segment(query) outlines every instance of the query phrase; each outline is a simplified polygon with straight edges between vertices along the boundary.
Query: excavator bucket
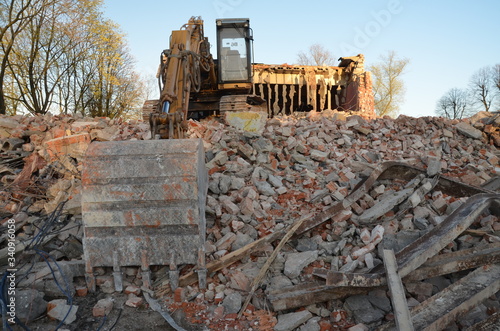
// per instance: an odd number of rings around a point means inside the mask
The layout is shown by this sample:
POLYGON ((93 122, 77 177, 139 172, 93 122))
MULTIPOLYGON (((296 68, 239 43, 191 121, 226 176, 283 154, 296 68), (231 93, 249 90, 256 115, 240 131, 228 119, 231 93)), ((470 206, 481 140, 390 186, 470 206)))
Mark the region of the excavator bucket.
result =
POLYGON ((92 143, 87 150, 82 175, 82 209, 84 228, 83 246, 86 263, 86 278, 90 289, 95 289, 94 267, 113 267, 114 272, 115 290, 122 291, 121 266, 141 266, 144 286, 150 286, 150 265, 169 265, 171 285, 175 289, 178 277, 177 266, 183 264, 196 264, 202 288, 206 282, 204 242, 205 238, 205 206, 208 184, 208 178, 202 141, 195 139, 181 139, 177 140, 163 140, 100 142, 92 143))

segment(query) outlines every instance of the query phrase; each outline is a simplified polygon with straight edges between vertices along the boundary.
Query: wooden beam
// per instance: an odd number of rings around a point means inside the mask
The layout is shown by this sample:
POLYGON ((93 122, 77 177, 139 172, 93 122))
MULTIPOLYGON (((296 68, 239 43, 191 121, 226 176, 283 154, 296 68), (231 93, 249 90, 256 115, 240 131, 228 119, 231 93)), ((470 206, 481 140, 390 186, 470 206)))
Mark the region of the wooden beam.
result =
POLYGON ((417 281, 457 272, 470 269, 474 269, 484 265, 500 263, 500 243, 493 243, 484 246, 461 250, 449 253, 437 255, 430 259, 420 267, 405 277, 403 281, 417 281))
MULTIPOLYGON (((500 203, 500 194, 477 194, 470 198, 441 223, 425 234, 404 248, 395 255, 398 262, 398 271, 401 277, 405 277, 420 266, 430 258, 435 255, 456 238, 466 229, 486 210, 491 210, 494 215, 498 208, 489 208, 500 203)), ((377 272, 377 266, 372 272, 377 272)))
POLYGON ((354 288, 344 287, 326 286, 321 283, 312 282, 284 288, 269 293, 267 297, 270 301, 274 311, 279 311, 302 307, 321 302, 339 299, 343 299, 349 296, 360 294, 366 294, 370 291, 374 290, 376 288, 354 288))
POLYGON ((392 305, 398 330, 413 331, 414 329, 405 294, 405 290, 397 270, 397 264, 394 251, 385 249, 383 251, 384 262, 387 278, 387 282, 391 296, 392 305))
POLYGON ((423 302, 412 310, 412 317, 415 327, 419 330, 424 324, 427 329, 436 330, 442 330, 459 316, 464 314, 481 302, 493 295, 500 290, 500 264, 482 267, 477 269, 429 299, 423 302))
MULTIPOLYGON (((420 330, 442 330, 459 316, 464 314, 481 302, 494 294, 500 290, 500 264, 496 264, 478 268, 440 292, 416 306, 411 311, 412 319, 415 329, 420 330)), ((376 330, 378 331, 395 330, 395 323, 387 323, 376 330)))

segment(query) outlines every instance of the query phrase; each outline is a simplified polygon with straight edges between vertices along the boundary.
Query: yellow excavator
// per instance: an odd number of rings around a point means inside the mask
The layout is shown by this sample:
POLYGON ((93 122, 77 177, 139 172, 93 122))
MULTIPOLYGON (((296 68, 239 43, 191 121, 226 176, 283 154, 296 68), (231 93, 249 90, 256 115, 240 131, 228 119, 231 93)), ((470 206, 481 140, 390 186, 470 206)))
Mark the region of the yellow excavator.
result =
POLYGON ((217 19, 217 47, 218 59, 214 61, 208 40, 204 35, 203 22, 200 17, 193 17, 180 29, 172 32, 170 40, 170 48, 163 51, 161 55, 161 61, 158 72, 158 82, 160 90, 160 100, 147 100, 143 109, 144 116, 149 119, 153 139, 182 138, 186 128, 185 121, 189 118, 199 118, 215 114, 219 115, 226 110, 243 110, 257 108, 267 117, 266 110, 256 106, 263 104, 264 100, 258 96, 250 94, 252 87, 252 46, 253 38, 248 19, 217 19))
POLYGON ((244 121, 244 128, 252 128, 251 122, 265 123, 266 117, 305 110, 344 109, 364 111, 363 107, 370 107, 370 102, 362 95, 370 95, 365 87, 370 86, 369 74, 363 71, 363 55, 340 59, 339 67, 275 65, 252 65, 252 30, 247 19, 216 19, 218 60, 214 60, 210 52, 210 45, 203 32, 203 21, 198 17, 193 17, 179 30, 172 31, 170 47, 161 53, 158 75, 160 99, 146 101, 143 111, 151 126, 151 140, 135 141, 93 142, 88 148, 82 170, 82 212, 84 228, 83 242, 86 265, 86 277, 89 290, 96 290, 95 267, 108 267, 113 269, 115 291, 122 291, 122 266, 139 266, 142 271, 142 280, 146 287, 151 285, 151 266, 168 266, 171 288, 177 287, 179 274, 178 265, 195 264, 201 289, 206 285, 205 248, 205 206, 208 187, 208 177, 202 139, 185 139, 188 118, 200 118, 209 115, 219 115, 232 126, 239 121, 230 122, 234 114, 240 114, 239 119, 244 121))

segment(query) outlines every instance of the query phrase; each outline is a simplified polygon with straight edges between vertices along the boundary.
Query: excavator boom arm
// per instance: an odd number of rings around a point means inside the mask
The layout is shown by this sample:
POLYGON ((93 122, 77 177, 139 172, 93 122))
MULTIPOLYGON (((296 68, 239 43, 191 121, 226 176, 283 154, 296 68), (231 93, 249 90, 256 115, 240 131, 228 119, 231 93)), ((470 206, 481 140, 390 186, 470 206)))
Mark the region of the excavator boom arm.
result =
MULTIPOLYGON (((170 42, 170 48, 162 52, 158 78, 161 91, 158 103, 150 117, 150 121, 152 132, 152 138, 182 138, 185 125, 182 124, 187 119, 191 90, 199 91, 201 87, 201 71, 209 72, 214 70, 212 55, 206 50, 209 50, 208 40, 204 37, 203 28, 203 21, 198 17, 193 17, 179 30, 172 31, 170 42)), ((215 77, 215 73, 211 73, 209 77, 215 77)))

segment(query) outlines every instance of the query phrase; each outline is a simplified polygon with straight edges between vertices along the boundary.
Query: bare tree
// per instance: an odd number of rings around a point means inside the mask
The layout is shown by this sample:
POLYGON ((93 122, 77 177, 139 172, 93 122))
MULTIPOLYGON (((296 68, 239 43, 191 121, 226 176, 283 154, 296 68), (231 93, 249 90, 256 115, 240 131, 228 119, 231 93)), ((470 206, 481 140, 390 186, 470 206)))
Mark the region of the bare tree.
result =
POLYGON ((440 98, 437 103, 436 114, 440 116, 452 119, 460 119, 472 115, 472 111, 470 105, 469 95, 466 90, 459 89, 457 88, 453 88, 440 98))
POLYGON ((88 95, 91 99, 88 111, 91 116, 103 116, 112 117, 122 116, 125 112, 136 109, 143 100, 144 88, 141 78, 134 70, 134 61, 128 50, 126 43, 116 24, 109 20, 103 20, 99 26, 93 27, 98 32, 94 43, 93 56, 97 69, 93 78, 88 95))
POLYGON ((331 52, 319 44, 314 44, 309 47, 308 52, 300 51, 298 54, 298 64, 303 65, 328 66, 333 66, 336 64, 336 60, 331 52))
POLYGON ((18 96, 20 93, 18 89, 16 84, 10 75, 6 75, 4 79, 3 85, 4 99, 6 108, 6 115, 15 115, 20 108, 21 108, 19 102, 12 96, 18 96))
POLYGON ((0 62, 0 114, 6 114, 6 105, 4 85, 7 79, 6 78, 7 70, 9 62, 9 57, 12 51, 18 37, 42 8, 41 4, 43 0, 0 0, 0 54, 2 58, 0 62))
POLYGON ((475 72, 471 78, 469 84, 471 96, 471 102, 476 108, 476 110, 481 110, 489 112, 495 98, 494 88, 495 90, 494 81, 494 67, 488 67, 484 67, 475 72))
POLYGON ((25 108, 31 113, 38 113, 45 114, 51 106, 55 95, 56 88, 61 82, 64 72, 69 68, 61 66, 60 61, 70 42, 64 33, 61 23, 62 17, 70 4, 68 0, 54 0, 56 1, 45 2, 38 14, 31 19, 24 32, 18 37, 18 41, 14 47, 8 64, 12 76, 16 83, 19 95, 15 100, 22 103, 25 108))
POLYGON ((144 82, 145 92, 144 90, 146 100, 153 99, 158 99, 160 90, 159 92, 158 82, 157 78, 152 75, 142 75, 142 81, 144 82))
POLYGON ((404 100, 405 88, 404 82, 401 77, 409 63, 409 59, 405 58, 398 58, 396 52, 390 50, 387 54, 380 57, 381 61, 370 66, 369 66, 368 70, 372 72, 373 82, 373 89, 375 106, 375 110, 378 116, 395 116, 398 114, 401 104, 404 100))
POLYGON ((77 112, 86 115, 116 117, 137 109, 139 103, 143 101, 144 86, 141 78, 134 70, 134 62, 126 45, 124 36, 115 23, 103 17, 101 7, 103 2, 99 0, 37 0, 42 8, 26 23, 9 49, 10 59, 5 58, 8 87, 8 99, 12 105, 20 105, 29 112, 43 114, 49 111, 58 111, 62 113, 77 112))

